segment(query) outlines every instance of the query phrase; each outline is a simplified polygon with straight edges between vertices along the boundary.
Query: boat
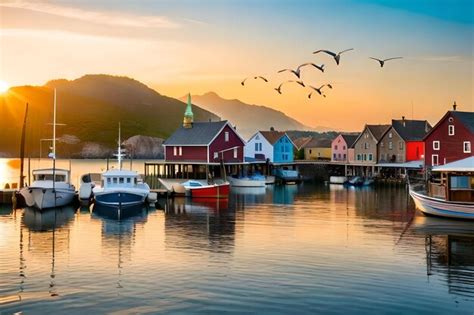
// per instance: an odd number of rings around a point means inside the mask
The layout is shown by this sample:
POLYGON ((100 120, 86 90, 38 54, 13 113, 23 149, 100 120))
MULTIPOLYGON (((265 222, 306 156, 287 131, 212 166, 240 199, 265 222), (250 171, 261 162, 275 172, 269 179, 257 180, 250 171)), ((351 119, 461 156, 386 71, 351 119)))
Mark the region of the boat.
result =
POLYGON ((195 198, 228 198, 230 191, 230 182, 215 183, 206 185, 199 181, 194 180, 190 180, 183 183, 183 187, 185 187, 186 191, 186 195, 195 198))
POLYGON ((229 181, 231 186, 236 187, 265 187, 267 180, 265 176, 256 174, 257 175, 239 177, 233 176, 229 177, 228 180, 229 181))
POLYGON ((432 173, 440 175, 439 181, 432 180, 428 182, 425 189, 417 190, 413 184, 409 182, 409 192, 417 208, 424 214, 450 218, 467 219, 474 219, 474 156, 440 166, 433 166, 432 173))
POLYGON ((348 181, 346 176, 330 176, 329 180, 329 184, 341 184, 341 185, 348 181))
POLYGON ((83 205, 89 205, 92 200, 93 202, 93 191, 92 191, 94 187, 98 187, 102 185, 101 180, 101 174, 99 173, 88 173, 82 175, 80 181, 80 186, 78 195, 80 204, 83 205))
POLYGON ((362 184, 362 186, 370 186, 374 184, 374 182, 375 182, 373 178, 365 178, 362 184))
POLYGON ((33 183, 29 186, 21 188, 20 193, 24 199, 27 206, 36 208, 40 210, 57 207, 61 207, 71 204, 76 194, 74 185, 70 184, 70 171, 56 168, 56 121, 56 89, 54 90, 53 127, 52 152, 48 155, 53 161, 53 168, 33 170, 33 183))
POLYGON ((347 185, 354 186, 360 186, 364 184, 364 179, 362 177, 358 176, 354 176, 346 182, 347 185))
POLYGON ((265 183, 266 185, 270 185, 275 184, 275 176, 272 176, 269 175, 265 176, 265 183))
POLYGON ((140 205, 145 203, 146 199, 150 193, 150 189, 148 185, 142 181, 137 172, 129 170, 124 170, 121 168, 122 162, 123 152, 121 148, 120 131, 120 126, 119 128, 118 153, 116 154, 119 168, 105 171, 102 175, 102 186, 94 187, 92 190, 95 203, 103 206, 107 206, 117 208, 121 208, 140 205))
POLYGON ((292 170, 285 168, 278 168, 274 170, 274 176, 280 181, 286 184, 294 184, 301 181, 301 178, 298 171, 296 170, 292 170))

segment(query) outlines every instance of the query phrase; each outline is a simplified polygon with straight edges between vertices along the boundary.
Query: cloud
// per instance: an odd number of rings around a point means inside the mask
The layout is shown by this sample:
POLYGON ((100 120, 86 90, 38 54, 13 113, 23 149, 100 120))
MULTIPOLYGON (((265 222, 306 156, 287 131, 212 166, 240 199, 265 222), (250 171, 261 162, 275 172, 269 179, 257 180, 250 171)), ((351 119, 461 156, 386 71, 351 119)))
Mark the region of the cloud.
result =
POLYGON ((458 55, 426 55, 428 56, 424 56, 408 58, 407 59, 419 60, 421 61, 440 62, 452 62, 467 61, 465 60, 467 59, 462 56, 458 55))
POLYGON ((11 1, 1 2, 0 7, 5 7, 16 8, 44 13, 74 19, 100 24, 118 26, 141 28, 179 28, 180 24, 166 17, 149 15, 149 16, 140 15, 120 12, 100 11, 94 11, 71 7, 54 5, 52 4, 21 0, 13 0, 11 1))

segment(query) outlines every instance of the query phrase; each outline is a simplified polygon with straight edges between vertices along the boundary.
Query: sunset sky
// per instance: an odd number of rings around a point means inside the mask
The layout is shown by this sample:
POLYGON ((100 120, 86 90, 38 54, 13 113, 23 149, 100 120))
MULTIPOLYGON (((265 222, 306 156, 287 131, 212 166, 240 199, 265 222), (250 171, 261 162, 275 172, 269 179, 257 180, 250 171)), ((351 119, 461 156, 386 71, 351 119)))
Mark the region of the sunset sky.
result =
POLYGON ((360 130, 365 123, 389 123, 391 118, 412 117, 436 122, 455 100, 461 110, 474 110, 473 73, 474 69, 473 46, 474 27, 473 16, 474 9, 472 0, 447 1, 374 0, 352 1, 141 1, 16 1, 0 0, 0 80, 11 85, 41 85, 54 78, 75 79, 85 74, 102 73, 133 77, 165 95, 180 97, 189 92, 198 95, 212 90, 225 98, 237 98, 245 102, 273 107, 311 127, 324 126, 341 130, 360 130), (310 85, 333 84, 334 90, 327 90, 327 97, 306 98, 310 90, 291 84, 284 87, 282 96, 273 90, 282 81, 293 78, 290 74, 278 74, 278 70, 299 65, 305 62, 325 63, 326 73, 309 68, 303 70, 302 79, 310 85), (340 51, 349 48, 355 50, 343 54, 339 67, 327 54, 313 55, 313 51, 320 49, 340 51), (243 88, 239 82, 249 75, 265 75, 271 82, 251 81, 243 88), (404 56, 401 60, 389 61, 383 69, 370 56, 381 58, 404 56))

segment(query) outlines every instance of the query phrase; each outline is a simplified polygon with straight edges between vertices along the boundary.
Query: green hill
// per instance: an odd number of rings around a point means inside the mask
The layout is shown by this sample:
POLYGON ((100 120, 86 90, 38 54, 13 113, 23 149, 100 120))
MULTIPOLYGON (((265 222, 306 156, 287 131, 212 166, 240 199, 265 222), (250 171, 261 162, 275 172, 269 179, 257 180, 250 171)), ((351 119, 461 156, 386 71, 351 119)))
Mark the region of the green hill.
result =
MULTIPOLYGON (((104 149, 104 154, 109 154, 105 151, 115 149, 119 122, 121 122, 123 139, 138 135, 160 138, 167 138, 182 122, 185 104, 177 99, 164 96, 134 79, 104 75, 87 75, 78 79, 70 81, 61 79, 48 82, 45 86, 23 86, 11 88, 9 92, 0 96, 0 156, 9 157, 18 156, 22 122, 26 103, 29 103, 26 152, 30 157, 38 156, 40 151, 40 139, 52 138, 52 128, 48 123, 52 122, 53 102, 53 88, 57 89, 57 122, 67 124, 57 128, 58 137, 63 137, 64 141, 58 144, 58 157, 81 157, 83 148, 92 144, 104 149)), ((220 118, 210 112, 195 106, 193 109, 196 121, 215 120, 220 118)), ((47 144, 43 142, 42 156, 46 156, 47 144)))

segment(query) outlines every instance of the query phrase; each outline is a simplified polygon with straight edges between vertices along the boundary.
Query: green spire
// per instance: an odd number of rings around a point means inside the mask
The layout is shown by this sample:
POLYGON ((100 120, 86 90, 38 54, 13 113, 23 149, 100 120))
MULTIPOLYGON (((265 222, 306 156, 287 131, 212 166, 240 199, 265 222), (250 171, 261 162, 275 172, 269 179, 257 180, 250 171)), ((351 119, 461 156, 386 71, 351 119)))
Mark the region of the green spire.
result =
POLYGON ((188 94, 187 105, 184 115, 185 117, 189 117, 192 118, 193 116, 191 100, 191 96, 189 92, 188 94))

